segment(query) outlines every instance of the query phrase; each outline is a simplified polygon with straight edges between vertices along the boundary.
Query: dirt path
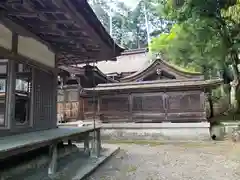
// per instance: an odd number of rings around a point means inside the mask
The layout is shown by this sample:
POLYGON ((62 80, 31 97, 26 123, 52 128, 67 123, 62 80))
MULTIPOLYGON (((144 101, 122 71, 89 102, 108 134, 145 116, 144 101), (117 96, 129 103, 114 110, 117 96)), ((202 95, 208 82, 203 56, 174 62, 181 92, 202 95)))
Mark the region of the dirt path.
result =
POLYGON ((163 145, 125 144, 120 144, 121 150, 115 157, 113 157, 95 172, 88 180, 235 180, 240 179, 240 145, 235 145, 231 143, 216 143, 209 142, 207 143, 195 143, 168 145, 170 144, 163 145))

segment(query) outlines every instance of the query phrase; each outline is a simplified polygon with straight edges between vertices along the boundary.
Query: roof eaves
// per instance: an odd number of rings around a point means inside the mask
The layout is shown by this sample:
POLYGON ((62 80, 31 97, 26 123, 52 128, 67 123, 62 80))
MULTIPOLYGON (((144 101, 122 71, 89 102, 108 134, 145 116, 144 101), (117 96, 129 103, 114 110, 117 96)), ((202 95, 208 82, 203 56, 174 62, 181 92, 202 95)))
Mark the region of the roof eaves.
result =
POLYGON ((119 55, 123 50, 113 40, 103 27, 89 5, 86 0, 77 1, 81 3, 86 7, 80 6, 73 9, 73 3, 77 0, 71 0, 67 1, 57 0, 50 1, 36 0, 37 5, 36 7, 35 1, 24 1, 20 4, 17 2, 8 3, 8 1, 1 2, 0 5, 3 9, 3 14, 6 18, 15 23, 18 24, 26 30, 28 37, 30 32, 34 35, 33 38, 42 42, 48 46, 53 52, 57 53, 60 60, 59 64, 74 64, 101 61, 107 59, 111 59, 119 55), (95 39, 93 44, 89 45, 97 45, 98 49, 97 54, 93 47, 88 45, 85 40, 90 39, 88 37, 95 39), (78 12, 84 12, 85 10, 90 13, 81 16, 81 18, 75 14, 81 14, 78 12), (85 28, 85 31, 91 35, 85 38, 82 28, 85 28), (55 19, 48 18, 47 14, 56 15, 55 19), (82 35, 70 35, 70 33, 76 32, 82 35), (68 24, 75 27, 73 29, 69 28, 68 24), (26 7, 34 7, 30 9, 26 7), (84 48, 88 47, 88 49, 84 48))
POLYGON ((94 88, 87 88, 84 90, 88 92, 97 91, 104 91, 121 90, 138 89, 142 89, 147 88, 145 89, 158 88, 166 88, 166 89, 178 87, 195 87, 200 86, 202 87, 217 86, 223 83, 223 80, 221 79, 214 79, 212 80, 197 80, 179 81, 169 81, 168 83, 159 81, 154 81, 147 83, 143 82, 139 82, 134 84, 122 83, 110 84, 108 87, 108 84, 103 85, 103 84, 94 88))

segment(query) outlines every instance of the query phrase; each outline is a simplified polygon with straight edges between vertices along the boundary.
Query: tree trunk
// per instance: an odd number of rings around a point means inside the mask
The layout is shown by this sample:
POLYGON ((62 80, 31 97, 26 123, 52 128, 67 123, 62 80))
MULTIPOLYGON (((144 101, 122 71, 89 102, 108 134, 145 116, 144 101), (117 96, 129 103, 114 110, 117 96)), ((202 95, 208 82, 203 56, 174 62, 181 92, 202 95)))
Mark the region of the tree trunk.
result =
MULTIPOLYGON (((212 98, 212 91, 213 90, 209 89, 207 91, 207 100, 209 104, 209 109, 210 113, 209 115, 209 119, 213 117, 214 115, 213 103, 212 98)), ((208 73, 207 68, 204 64, 202 67, 203 71, 204 79, 205 80, 209 79, 209 71, 208 73)))
POLYGON ((212 92, 210 89, 209 92, 207 94, 208 101, 209 103, 210 113, 209 118, 215 117, 214 116, 214 111, 212 97, 212 92))
POLYGON ((233 53, 232 56, 232 60, 233 64, 232 62, 233 75, 234 79, 231 84, 231 103, 232 111, 236 113, 236 112, 240 112, 240 82, 238 66, 238 57, 237 53, 233 53))
POLYGON ((231 91, 231 84, 230 86, 231 81, 233 81, 232 75, 230 74, 229 69, 227 65, 227 64, 224 63, 220 65, 221 72, 220 73, 220 77, 224 80, 224 84, 220 86, 222 87, 221 88, 222 94, 221 92, 221 97, 223 97, 227 99, 228 106, 228 110, 227 110, 228 112, 231 108, 231 95, 230 97, 231 91))
POLYGON ((122 20, 121 29, 122 32, 121 37, 121 45, 123 48, 124 42, 124 40, 123 29, 125 25, 125 17, 122 16, 122 20))

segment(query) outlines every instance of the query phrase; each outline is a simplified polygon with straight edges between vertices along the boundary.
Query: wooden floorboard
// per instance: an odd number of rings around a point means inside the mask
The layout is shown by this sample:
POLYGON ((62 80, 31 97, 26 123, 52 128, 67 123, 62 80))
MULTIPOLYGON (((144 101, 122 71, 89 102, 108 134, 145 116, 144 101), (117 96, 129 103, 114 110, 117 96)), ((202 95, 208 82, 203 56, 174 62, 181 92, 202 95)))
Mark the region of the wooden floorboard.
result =
MULTIPOLYGON (((93 131, 93 126, 89 126, 85 127, 61 127, 54 129, 33 132, 15 135, 3 137, 0 137, 0 153, 3 153, 12 150, 27 146, 32 145, 39 143, 43 143, 47 141, 53 141, 56 139, 69 137, 70 136, 79 134, 93 131)), ((95 128, 100 128, 99 126, 95 128)))

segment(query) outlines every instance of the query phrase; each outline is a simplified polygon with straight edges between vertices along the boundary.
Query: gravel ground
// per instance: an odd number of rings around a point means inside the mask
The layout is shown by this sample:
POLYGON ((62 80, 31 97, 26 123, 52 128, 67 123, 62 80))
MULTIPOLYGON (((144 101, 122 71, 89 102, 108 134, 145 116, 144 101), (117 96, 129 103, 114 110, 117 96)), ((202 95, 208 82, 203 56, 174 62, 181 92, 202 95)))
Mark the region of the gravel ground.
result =
POLYGON ((151 145, 137 144, 121 144, 119 145, 121 149, 119 153, 113 157, 103 165, 88 178, 88 180, 236 180, 240 179, 240 145, 235 145, 231 143, 217 143, 209 142, 207 143, 200 143, 174 144, 157 145, 149 144, 151 145))

